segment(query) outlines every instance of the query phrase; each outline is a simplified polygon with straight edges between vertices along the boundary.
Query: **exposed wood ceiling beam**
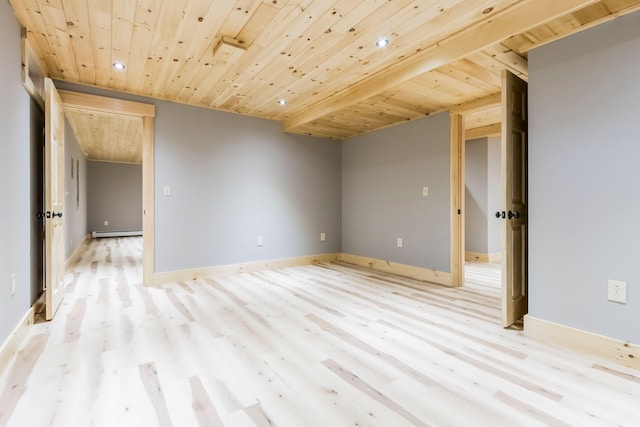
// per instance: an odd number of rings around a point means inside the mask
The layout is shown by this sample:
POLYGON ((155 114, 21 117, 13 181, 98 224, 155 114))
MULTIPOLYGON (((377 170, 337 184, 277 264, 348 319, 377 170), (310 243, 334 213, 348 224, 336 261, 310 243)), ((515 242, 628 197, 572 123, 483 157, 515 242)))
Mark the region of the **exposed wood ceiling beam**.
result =
POLYGON ((285 132, 293 131, 297 128, 321 117, 362 101, 409 80, 504 40, 510 37, 596 2, 596 0, 523 0, 495 15, 489 17, 407 58, 355 85, 347 88, 283 120, 283 128, 285 132))
POLYGON ((500 92, 463 104, 458 105, 454 107, 450 108, 450 114, 459 114, 464 115, 473 113, 491 108, 498 107, 501 103, 501 93, 500 92))
POLYGON ((114 98, 105 97, 64 90, 58 90, 65 108, 112 114, 118 116, 122 115, 122 111, 126 111, 128 116, 147 117, 155 117, 155 105, 147 104, 137 102, 114 98))
POLYGON ((497 123, 481 127, 470 129, 465 129, 465 140, 471 140, 479 138, 488 137, 496 137, 501 135, 501 123, 497 123))
POLYGON ((551 35, 542 40, 529 40, 528 43, 518 46, 518 50, 521 54, 529 51, 529 50, 543 46, 569 36, 605 23, 620 17, 640 10, 640 2, 637 0, 616 0, 614 1, 606 1, 605 5, 610 13, 592 20, 583 22, 560 33, 551 35))

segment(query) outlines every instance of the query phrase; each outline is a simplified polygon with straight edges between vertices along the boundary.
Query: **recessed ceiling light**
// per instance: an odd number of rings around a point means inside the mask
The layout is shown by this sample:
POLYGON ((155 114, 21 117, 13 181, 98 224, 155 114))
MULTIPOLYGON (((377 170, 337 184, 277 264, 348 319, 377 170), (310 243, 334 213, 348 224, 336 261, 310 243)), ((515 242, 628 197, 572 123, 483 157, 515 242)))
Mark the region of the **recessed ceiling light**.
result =
POLYGON ((389 40, 387 39, 382 38, 376 41, 376 46, 381 48, 385 47, 389 44, 389 40))
POLYGON ((280 99, 279 101, 278 99, 278 104, 282 106, 286 105, 287 103, 288 102, 284 99, 280 99))
POLYGON ((113 65, 113 67, 117 70, 123 70, 127 67, 122 63, 118 62, 114 62, 113 65))

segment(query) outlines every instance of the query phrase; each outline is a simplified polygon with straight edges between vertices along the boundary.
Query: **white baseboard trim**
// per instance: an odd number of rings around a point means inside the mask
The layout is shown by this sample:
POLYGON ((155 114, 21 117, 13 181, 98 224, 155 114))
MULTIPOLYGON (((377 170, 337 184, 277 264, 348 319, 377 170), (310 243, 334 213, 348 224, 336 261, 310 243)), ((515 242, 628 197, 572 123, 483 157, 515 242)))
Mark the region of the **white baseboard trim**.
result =
POLYGON ((452 275, 448 272, 441 272, 436 270, 408 265, 382 260, 342 253, 339 258, 340 261, 350 264, 396 275, 447 286, 451 286, 452 280, 452 275))
POLYGON ((86 248, 86 247, 91 239, 91 235, 87 234, 84 238, 73 251, 70 255, 65 262, 65 270, 75 263, 81 258, 82 254, 86 248))
POLYGON ((109 231, 111 232, 103 231, 94 231, 90 234, 92 238, 108 237, 119 237, 140 236, 144 235, 141 229, 137 231, 109 231))
POLYGON ((20 321, 14 330, 6 339, 0 348, 0 372, 4 372, 13 357, 20 347, 27 333, 28 329, 27 327, 34 324, 34 320, 35 312, 34 307, 31 307, 20 321))
POLYGON ((199 278, 222 274, 244 273, 270 269, 283 268, 314 264, 325 262, 332 262, 339 259, 339 254, 333 253, 331 254, 326 254, 262 261, 217 266, 185 270, 156 273, 154 274, 153 283, 158 284, 189 280, 193 280, 199 278))
POLYGON ((582 352, 613 362, 635 369, 640 370, 640 345, 630 343, 578 329, 558 324, 527 315, 524 318, 524 334, 529 337, 582 352))

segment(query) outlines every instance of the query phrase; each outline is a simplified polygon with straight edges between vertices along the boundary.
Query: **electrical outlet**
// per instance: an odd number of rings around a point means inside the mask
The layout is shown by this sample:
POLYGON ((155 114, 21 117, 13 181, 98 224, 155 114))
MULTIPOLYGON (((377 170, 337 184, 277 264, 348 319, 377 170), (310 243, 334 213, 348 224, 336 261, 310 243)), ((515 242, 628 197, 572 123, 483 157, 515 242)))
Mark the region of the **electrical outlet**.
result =
POLYGON ((326 235, 323 231, 320 235, 320 240, 322 241, 326 241, 326 235))
POLYGON ((258 247, 262 247, 264 244, 263 236, 258 236, 257 239, 257 245, 258 247))
POLYGON ((396 244, 398 248, 402 248, 403 246, 403 239, 401 238, 397 238, 396 244))
POLYGON ((11 296, 12 298, 15 294, 16 286, 16 274, 14 273, 12 273, 10 277, 10 284, 11 296))
POLYGON ((626 295, 626 289, 627 283, 625 282, 614 280, 608 280, 608 300, 614 302, 623 303, 621 304, 626 304, 627 300, 626 295))

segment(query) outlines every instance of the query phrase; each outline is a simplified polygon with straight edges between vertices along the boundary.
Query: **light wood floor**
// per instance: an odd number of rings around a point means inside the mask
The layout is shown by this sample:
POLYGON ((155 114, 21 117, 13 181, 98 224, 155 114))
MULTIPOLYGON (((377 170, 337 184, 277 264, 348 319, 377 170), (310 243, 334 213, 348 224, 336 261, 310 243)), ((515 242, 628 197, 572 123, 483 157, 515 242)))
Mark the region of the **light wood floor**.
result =
POLYGON ((640 426, 640 372, 527 339, 519 330, 503 330, 499 325, 499 272, 490 265, 467 266, 468 285, 461 289, 449 289, 337 264, 318 265, 216 277, 149 288, 140 286, 140 238, 94 240, 80 263, 67 275, 68 289, 65 300, 54 321, 33 326, 17 358, 0 377, 0 426, 298 426, 640 426))

